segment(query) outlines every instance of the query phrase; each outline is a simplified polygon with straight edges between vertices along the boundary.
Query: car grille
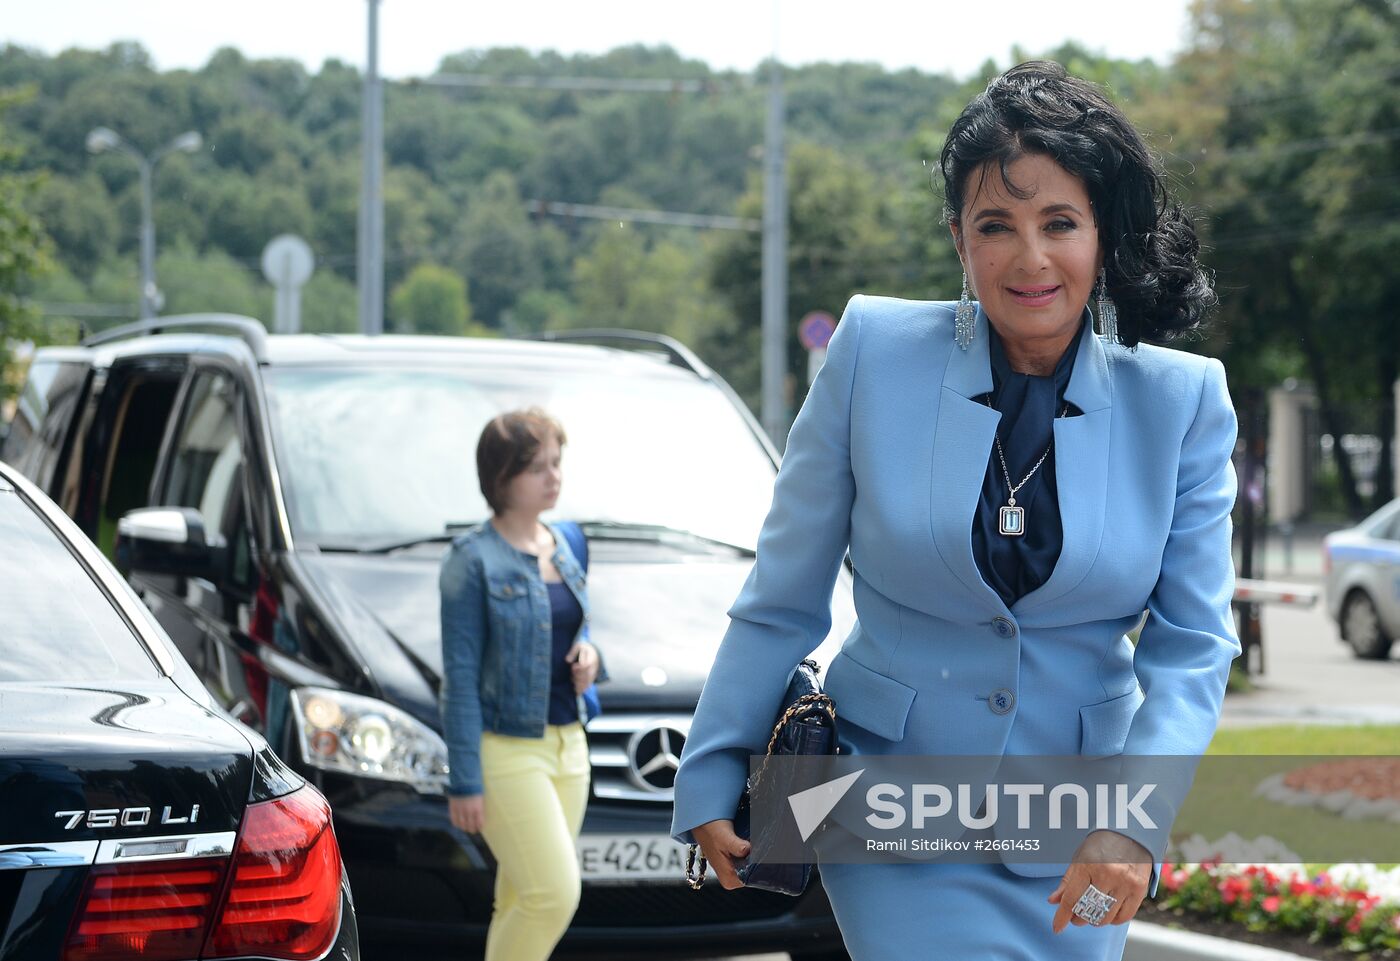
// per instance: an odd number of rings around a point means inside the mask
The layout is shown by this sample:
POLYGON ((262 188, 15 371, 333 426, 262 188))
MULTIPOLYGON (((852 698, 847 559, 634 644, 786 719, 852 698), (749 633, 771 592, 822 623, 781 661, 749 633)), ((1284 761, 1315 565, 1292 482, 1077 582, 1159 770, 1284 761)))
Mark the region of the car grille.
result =
POLYGON ((600 800, 668 804, 672 803, 675 770, 692 720, 689 714, 619 714, 603 714, 589 723, 587 730, 592 771, 592 788, 594 797, 600 800))

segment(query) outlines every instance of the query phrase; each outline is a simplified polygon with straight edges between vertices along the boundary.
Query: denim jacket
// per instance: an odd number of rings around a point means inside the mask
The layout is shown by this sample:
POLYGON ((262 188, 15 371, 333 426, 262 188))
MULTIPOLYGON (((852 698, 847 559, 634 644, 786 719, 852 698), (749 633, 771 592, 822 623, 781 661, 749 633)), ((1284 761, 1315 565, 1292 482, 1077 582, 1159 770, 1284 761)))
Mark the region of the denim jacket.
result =
MULTIPOLYGON (((443 673, 441 711, 449 758, 449 794, 456 796, 479 794, 483 790, 479 751, 482 730, 514 736, 539 737, 545 734, 551 677, 552 629, 550 599, 535 557, 513 547, 487 522, 455 539, 441 566, 440 578, 443 673)), ((576 640, 588 641, 589 606, 585 575, 558 525, 550 525, 556 544, 552 561, 583 610, 583 618, 576 640)), ((581 722, 586 719, 582 695, 578 699, 581 722)), ((598 681, 607 680, 606 670, 600 662, 598 681)))

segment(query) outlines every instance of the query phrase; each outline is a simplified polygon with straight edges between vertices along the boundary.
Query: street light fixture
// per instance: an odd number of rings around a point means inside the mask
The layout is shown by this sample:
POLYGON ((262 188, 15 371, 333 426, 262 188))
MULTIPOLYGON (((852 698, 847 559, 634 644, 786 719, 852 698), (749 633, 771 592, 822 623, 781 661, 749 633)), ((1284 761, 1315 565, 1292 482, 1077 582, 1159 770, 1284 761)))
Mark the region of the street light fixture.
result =
POLYGON ((140 316, 142 320, 153 318, 156 314, 160 297, 155 280, 155 234, 152 210, 152 183, 154 168, 163 158, 173 152, 195 153, 202 148, 202 136, 196 131, 188 131, 178 136, 149 156, 143 154, 108 127, 100 126, 90 131, 86 139, 86 149, 95 154, 111 150, 125 154, 136 162, 140 170, 141 212, 140 261, 141 275, 140 316))

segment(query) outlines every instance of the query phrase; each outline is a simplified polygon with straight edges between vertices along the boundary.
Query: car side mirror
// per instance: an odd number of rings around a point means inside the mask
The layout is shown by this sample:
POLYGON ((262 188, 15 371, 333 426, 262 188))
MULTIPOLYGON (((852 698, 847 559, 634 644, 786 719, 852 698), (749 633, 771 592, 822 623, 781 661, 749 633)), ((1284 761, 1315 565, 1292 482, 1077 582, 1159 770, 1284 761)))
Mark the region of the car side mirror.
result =
POLYGON ((189 507, 156 507, 132 510, 119 519, 115 554, 117 567, 124 574, 134 571, 218 580, 226 559, 226 549, 218 534, 207 532, 200 510, 189 507))

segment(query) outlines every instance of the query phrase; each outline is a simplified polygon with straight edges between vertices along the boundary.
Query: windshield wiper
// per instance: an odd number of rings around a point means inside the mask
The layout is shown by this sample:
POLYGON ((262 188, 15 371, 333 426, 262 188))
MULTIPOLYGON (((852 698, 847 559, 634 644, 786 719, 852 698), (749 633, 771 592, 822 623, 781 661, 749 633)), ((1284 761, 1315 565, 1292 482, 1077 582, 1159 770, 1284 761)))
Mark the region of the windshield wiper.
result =
POLYGON ((445 531, 441 533, 405 537, 377 544, 349 546, 343 545, 321 545, 322 551, 334 551, 379 554, 385 554, 429 544, 450 542, 464 531, 476 526, 481 522, 453 522, 445 525, 445 531))
MULTIPOLYGON (((753 548, 710 537, 686 530, 662 525, 630 523, 605 520, 585 520, 578 522, 588 536, 604 540, 637 541, 652 543, 678 542, 726 549, 750 558, 757 555, 753 548)), ((320 544, 321 551, 375 554, 387 554, 429 544, 450 542, 463 531, 478 526, 481 522, 453 523, 446 525, 446 532, 405 537, 378 544, 364 545, 320 544)))
POLYGON ((584 520, 578 522, 588 536, 600 539, 653 542, 675 541, 680 540, 728 549, 750 558, 756 556, 756 549, 720 539, 709 537, 688 530, 661 525, 629 523, 605 520, 584 520))

